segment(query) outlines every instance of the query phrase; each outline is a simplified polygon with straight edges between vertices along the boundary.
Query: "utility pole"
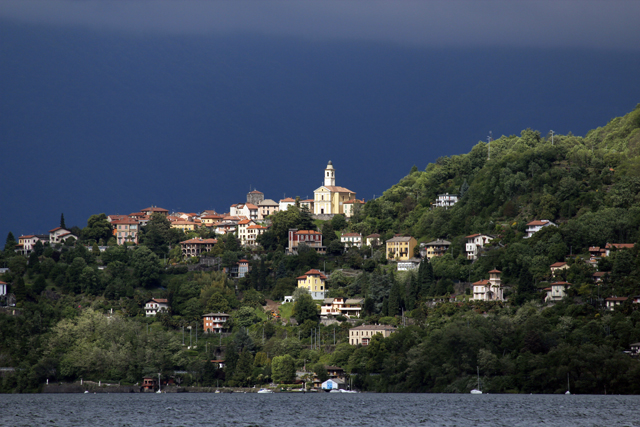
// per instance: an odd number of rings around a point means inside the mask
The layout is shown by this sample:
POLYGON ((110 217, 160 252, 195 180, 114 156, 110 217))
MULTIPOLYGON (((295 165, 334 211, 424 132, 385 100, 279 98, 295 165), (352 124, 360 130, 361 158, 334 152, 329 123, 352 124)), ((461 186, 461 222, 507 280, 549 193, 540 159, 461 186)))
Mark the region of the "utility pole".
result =
POLYGON ((554 145, 554 141, 553 137, 554 135, 554 131, 552 130, 550 130, 551 136, 552 147, 554 145))

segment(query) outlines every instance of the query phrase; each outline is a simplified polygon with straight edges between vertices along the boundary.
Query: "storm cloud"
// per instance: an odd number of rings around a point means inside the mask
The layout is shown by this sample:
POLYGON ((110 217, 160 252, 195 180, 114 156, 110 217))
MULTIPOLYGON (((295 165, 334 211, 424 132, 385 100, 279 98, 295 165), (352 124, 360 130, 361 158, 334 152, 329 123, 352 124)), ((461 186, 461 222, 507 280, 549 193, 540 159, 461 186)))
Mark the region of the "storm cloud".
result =
POLYGON ((437 1, 208 1, 126 0, 122 1, 72 0, 7 0, 0 2, 0 18, 33 24, 74 25, 99 30, 185 34, 232 34, 245 33, 304 38, 311 40, 357 40, 408 44, 432 47, 489 46, 507 47, 584 48, 638 50, 640 37, 640 1, 577 1, 573 0, 533 1, 481 1, 475 0, 437 1))

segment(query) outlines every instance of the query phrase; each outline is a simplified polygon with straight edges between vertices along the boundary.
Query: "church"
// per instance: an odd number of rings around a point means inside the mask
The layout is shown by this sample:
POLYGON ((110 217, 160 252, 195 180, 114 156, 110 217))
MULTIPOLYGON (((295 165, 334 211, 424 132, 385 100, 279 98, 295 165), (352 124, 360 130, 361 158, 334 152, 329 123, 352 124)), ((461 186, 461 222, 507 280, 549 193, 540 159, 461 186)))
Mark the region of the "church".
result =
POLYGON ((355 198, 356 193, 346 188, 334 185, 336 181, 335 170, 330 160, 324 172, 324 185, 314 191, 314 206, 313 213, 316 215, 326 215, 345 214, 344 203, 355 198))

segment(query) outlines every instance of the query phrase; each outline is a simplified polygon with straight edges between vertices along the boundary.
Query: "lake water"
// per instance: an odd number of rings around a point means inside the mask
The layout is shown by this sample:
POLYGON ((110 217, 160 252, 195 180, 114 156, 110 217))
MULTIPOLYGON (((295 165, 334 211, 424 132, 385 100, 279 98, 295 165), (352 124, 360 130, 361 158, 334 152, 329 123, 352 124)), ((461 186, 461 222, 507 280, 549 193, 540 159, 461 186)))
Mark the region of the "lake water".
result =
POLYGON ((402 426, 640 426, 639 396, 492 395, 428 394, 333 394, 327 393, 218 394, 54 394, 0 395, 0 426, 125 426, 129 427, 168 426, 257 426, 261 427, 274 426, 326 427, 359 426, 393 427, 402 426))

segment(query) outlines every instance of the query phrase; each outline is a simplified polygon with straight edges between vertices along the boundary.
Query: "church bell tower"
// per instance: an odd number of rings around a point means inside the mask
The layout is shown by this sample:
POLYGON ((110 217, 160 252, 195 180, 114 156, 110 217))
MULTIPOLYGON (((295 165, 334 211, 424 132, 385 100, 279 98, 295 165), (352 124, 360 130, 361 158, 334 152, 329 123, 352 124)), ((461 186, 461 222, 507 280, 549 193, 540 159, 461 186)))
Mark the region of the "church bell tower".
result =
POLYGON ((325 168, 324 185, 325 187, 334 186, 335 186, 335 169, 334 169, 331 161, 329 161, 327 167, 325 168))

